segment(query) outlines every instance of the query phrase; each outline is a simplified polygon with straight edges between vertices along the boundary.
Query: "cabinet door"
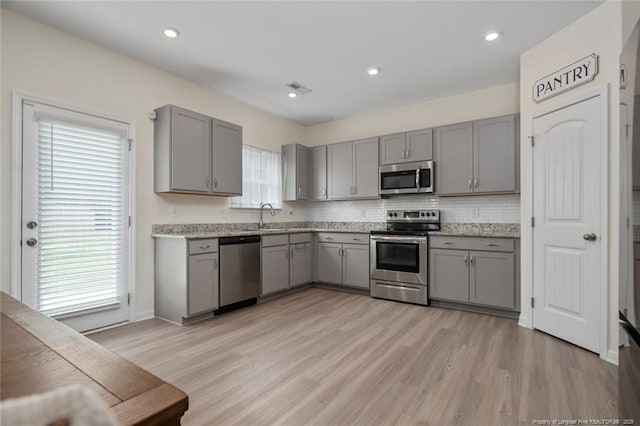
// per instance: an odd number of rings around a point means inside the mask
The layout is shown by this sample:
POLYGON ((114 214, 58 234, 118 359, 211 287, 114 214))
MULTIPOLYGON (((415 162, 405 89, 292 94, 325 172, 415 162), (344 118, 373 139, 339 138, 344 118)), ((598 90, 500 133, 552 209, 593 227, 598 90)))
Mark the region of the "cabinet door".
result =
POLYGON ((308 199, 309 195, 308 182, 308 148, 300 145, 296 145, 296 182, 297 186, 296 191, 296 200, 304 200, 308 199))
POLYGON ((311 197, 315 200, 327 200, 327 146, 312 147, 311 154, 311 182, 312 192, 311 197))
POLYGON ((407 153, 406 160, 410 162, 432 160, 433 158, 433 133, 432 129, 424 129, 406 133, 406 149, 407 153))
POLYGON ((378 183, 379 179, 378 156, 379 154, 377 138, 370 138, 353 142, 354 175, 353 180, 354 184, 353 197, 358 198, 370 198, 379 196, 379 187, 378 183))
POLYGON ((341 245, 333 243, 317 243, 317 280, 321 282, 338 284, 342 284, 342 258, 340 254, 341 245))
POLYGON ((212 175, 213 183, 211 192, 216 193, 242 195, 242 127, 229 123, 213 119, 213 139, 212 150, 213 164, 212 175))
POLYGON ((363 288, 369 288, 369 275, 370 271, 369 264, 369 246, 360 244, 342 244, 343 272, 342 280, 343 284, 363 288))
POLYGON ((218 296, 218 253, 205 253, 207 254, 189 255, 188 278, 188 315, 192 315, 208 311, 213 311, 219 307, 218 296))
POLYGON ((469 301, 473 303, 502 308, 510 309, 514 309, 515 305, 515 288, 514 257, 514 253, 507 253, 476 251, 469 252, 470 258, 470 292, 469 301))
POLYGON ((328 189, 328 199, 344 199, 352 197, 353 179, 353 145, 350 141, 346 143, 332 144, 327 147, 328 163, 327 173, 328 189))
POLYGON ((312 276, 313 268, 312 248, 311 243, 298 243, 290 245, 290 285, 291 287, 312 282, 313 280, 312 276))
POLYGON ((400 163, 405 161, 405 152, 406 148, 405 133, 398 133, 380 137, 379 144, 379 152, 380 164, 383 165, 400 163))
POLYGON ((473 130, 472 123, 462 123, 462 124, 440 127, 435 130, 436 134, 435 149, 436 162, 435 166, 436 174, 435 184, 437 193, 442 195, 451 194, 463 194, 472 192, 473 166, 473 130))
POLYGON ((200 192, 209 193, 211 134, 211 118, 173 106, 171 106, 171 189, 177 191, 200 192))
POLYGON ((456 250, 430 249, 430 275, 429 290, 431 298, 436 299, 463 302, 469 302, 469 282, 468 251, 456 250))
POLYGON ((288 246, 279 246, 263 248, 261 257, 262 273, 262 295, 264 295, 289 288, 289 250, 288 246))
POLYGON ((284 201, 295 201, 297 196, 296 169, 296 144, 281 145, 281 163, 282 173, 281 177, 282 181, 282 196, 284 201))
POLYGON ((474 133, 473 141, 474 175, 473 191, 477 193, 488 192, 516 192, 516 146, 515 115, 507 116, 478 121, 473 123, 474 133))

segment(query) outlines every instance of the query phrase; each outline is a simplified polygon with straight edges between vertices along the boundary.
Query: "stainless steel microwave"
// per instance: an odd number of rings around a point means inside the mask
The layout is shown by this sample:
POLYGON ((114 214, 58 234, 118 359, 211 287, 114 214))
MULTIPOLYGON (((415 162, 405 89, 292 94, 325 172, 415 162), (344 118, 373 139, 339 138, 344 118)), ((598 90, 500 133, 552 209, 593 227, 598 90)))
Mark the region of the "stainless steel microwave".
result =
POLYGON ((402 163, 382 166, 379 168, 380 176, 380 194, 384 195, 418 193, 434 193, 434 165, 433 161, 424 161, 422 162, 402 163))

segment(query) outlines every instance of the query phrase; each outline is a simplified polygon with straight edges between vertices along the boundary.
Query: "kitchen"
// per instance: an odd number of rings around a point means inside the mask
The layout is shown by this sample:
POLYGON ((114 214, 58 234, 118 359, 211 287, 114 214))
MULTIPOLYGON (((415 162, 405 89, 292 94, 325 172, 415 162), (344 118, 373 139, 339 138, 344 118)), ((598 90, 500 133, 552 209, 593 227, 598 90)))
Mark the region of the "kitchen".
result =
MULTIPOLYGON (((149 113, 166 104, 176 105, 212 118, 242 126, 242 141, 279 153, 282 145, 300 144, 310 149, 397 134, 519 114, 530 119, 537 108, 531 97, 531 88, 534 81, 593 51, 600 55, 600 72, 595 84, 617 81, 617 56, 612 40, 619 35, 584 37, 584 46, 567 51, 565 44, 595 20, 609 19, 616 13, 612 4, 607 3, 598 7, 558 33, 521 57, 519 82, 509 82, 453 94, 411 105, 305 127, 241 103, 182 79, 3 9, 3 53, 4 58, 10 58, 11 67, 3 65, 3 110, 10 111, 11 90, 23 90, 51 99, 65 100, 73 105, 87 105, 102 111, 117 111, 120 116, 135 118, 134 161, 136 167, 133 228, 135 261, 130 272, 135 285, 131 292, 132 312, 128 316, 134 328, 156 315, 156 266, 153 234, 160 225, 216 224, 229 227, 239 223, 256 228, 259 221, 258 211, 234 208, 230 198, 154 192, 154 132, 149 113), (34 60, 44 64, 53 51, 68 60, 54 59, 54 64, 73 63, 73 58, 84 57, 92 71, 105 83, 98 86, 81 74, 72 74, 67 66, 51 67, 43 80, 22 71, 34 60), (122 105, 117 99, 128 93, 144 93, 137 99, 122 105), (28 61, 19 51, 26 49, 27 44, 34 53, 28 61), (120 77, 104 75, 114 66, 121 70, 120 77), (539 58, 547 56, 554 59, 540 62, 539 58), (46 40, 58 47, 52 50, 46 40)), ((284 201, 275 218, 265 211, 265 221, 269 227, 291 225, 324 233, 311 235, 339 238, 344 228, 361 223, 368 227, 355 232, 353 238, 367 237, 371 227, 384 228, 388 212, 438 210, 443 231, 452 224, 479 223, 486 237, 493 237, 490 224, 509 233, 497 237, 513 240, 519 236, 522 242, 503 252, 513 258, 514 271, 522 265, 521 294, 512 296, 515 304, 511 312, 520 312, 519 322, 532 329, 528 290, 531 286, 531 228, 526 226, 531 215, 530 152, 525 150, 528 132, 523 126, 511 146, 524 152, 513 152, 513 163, 521 177, 513 181, 521 187, 504 195, 483 195, 449 196, 411 194, 359 200, 352 196, 345 201, 284 201)), ((10 272, 16 256, 8 242, 13 231, 9 224, 12 150, 10 144, 2 144, 3 219, 2 274, 3 291, 12 294, 10 272)), ((297 241, 291 238, 308 232, 288 233, 288 239, 260 249, 284 255, 284 247, 308 245, 315 250, 319 244, 353 244, 342 240, 326 241, 297 241)), ((231 317, 252 320, 247 316, 251 309, 263 309, 270 303, 287 305, 284 297, 209 319, 213 327, 229 327, 231 317)), ((373 303, 393 318, 413 306, 367 298, 364 303, 373 303)), ((354 303, 355 295, 324 293, 315 288, 306 291, 344 307, 339 295, 354 303)), ((440 165, 437 145, 432 145, 435 156, 421 160, 434 160, 436 195, 438 191, 440 165)), ((610 342, 598 353, 606 360, 618 346, 609 331, 610 342)), ((357 185, 347 184, 338 198, 357 194, 357 185)), ((313 301, 302 298, 304 291, 290 295, 304 306, 313 306, 313 301)), ((467 245, 459 247, 462 263, 475 248, 467 245)), ((618 329, 610 311, 605 328, 618 329)), ((3 127, 9 132, 10 116, 3 113, 3 127)), ((462 311, 445 310, 453 315, 448 321, 459 319, 462 311)), ((165 365, 153 373, 168 374, 171 369, 165 365)), ((310 85, 316 91, 297 97, 296 102, 319 92, 310 85)), ((607 300, 616 300, 611 283, 607 300)), ((174 260, 186 261, 186 249, 174 260)), ((379 158, 374 164, 376 182, 378 178, 379 158)), ((345 286, 333 277, 327 284, 345 286)), ((437 130, 432 130, 433 143, 438 144, 437 130)), ((383 66, 378 77, 383 78, 388 67, 383 66)), ((365 258, 369 259, 369 247, 366 243, 365 258)), ((4 133, 3 140, 10 141, 9 133, 4 133)), ((465 176, 464 186, 474 176, 465 176)), ((336 160, 345 160, 346 156, 338 154, 336 160)), ((381 152, 376 142, 375 156, 381 152)), ((454 251, 443 246, 438 251, 454 251)))

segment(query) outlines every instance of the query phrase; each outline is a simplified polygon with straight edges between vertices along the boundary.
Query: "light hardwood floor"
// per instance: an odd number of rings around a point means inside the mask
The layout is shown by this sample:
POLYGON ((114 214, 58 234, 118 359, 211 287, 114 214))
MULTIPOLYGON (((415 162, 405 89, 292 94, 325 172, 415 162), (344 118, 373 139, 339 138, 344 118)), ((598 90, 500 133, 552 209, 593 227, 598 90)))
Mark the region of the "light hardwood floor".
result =
POLYGON ((189 395, 190 407, 183 419, 184 425, 227 424, 355 425, 410 424, 437 425, 531 425, 533 419, 609 419, 617 416, 617 369, 594 354, 542 333, 518 327, 516 320, 439 308, 417 306, 375 299, 365 296, 313 288, 182 328, 160 320, 148 320, 88 336, 185 391, 189 395))

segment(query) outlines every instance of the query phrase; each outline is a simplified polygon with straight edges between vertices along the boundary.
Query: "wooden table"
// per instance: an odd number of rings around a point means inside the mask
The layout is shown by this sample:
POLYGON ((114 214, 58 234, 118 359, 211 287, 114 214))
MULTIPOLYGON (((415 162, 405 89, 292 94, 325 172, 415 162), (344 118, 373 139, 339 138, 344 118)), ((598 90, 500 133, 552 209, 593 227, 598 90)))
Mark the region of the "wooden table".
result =
POLYGON ((181 417, 188 408, 188 398, 185 393, 143 369, 58 322, 35 311, 4 293, 0 292, 0 400, 49 391, 70 384, 82 384, 94 390, 111 408, 122 425, 153 425, 180 424, 181 417))

